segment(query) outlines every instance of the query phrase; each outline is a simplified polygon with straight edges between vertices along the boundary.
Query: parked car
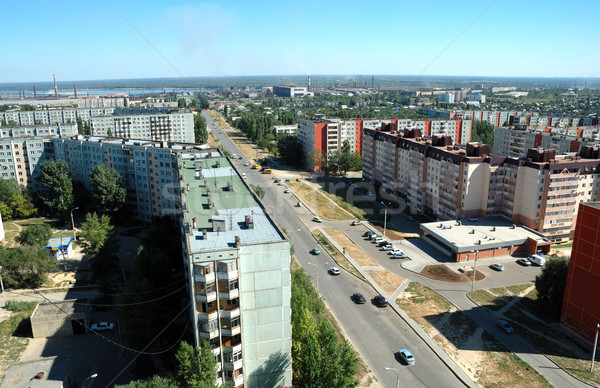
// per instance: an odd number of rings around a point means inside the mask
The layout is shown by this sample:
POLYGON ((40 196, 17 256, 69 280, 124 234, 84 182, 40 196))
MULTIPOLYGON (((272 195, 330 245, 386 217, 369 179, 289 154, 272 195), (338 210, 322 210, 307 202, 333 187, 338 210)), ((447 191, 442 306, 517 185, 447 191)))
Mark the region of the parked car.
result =
POLYGON ((314 255, 319 255, 321 253, 319 248, 314 248, 309 252, 314 255))
POLYGON ((409 350, 405 349, 401 349, 398 351, 399 357, 406 365, 414 365, 415 363, 415 359, 411 352, 409 350))
POLYGON ((339 275, 341 272, 339 268, 337 267, 332 267, 330 270, 331 275, 339 275))
POLYGON ((113 330, 114 328, 114 323, 106 322, 102 322, 98 323, 95 323, 90 326, 90 329, 93 331, 102 331, 113 330))
POLYGON ((515 333, 514 332, 514 330, 510 324, 505 320, 498 320, 497 323, 498 326, 504 331, 509 334, 515 333))
POLYGON ((491 265, 490 264, 490 269, 491 268, 497 271, 504 271, 504 268, 502 264, 495 263, 491 265))
POLYGON ((370 231, 366 231, 368 232, 364 232, 362 236, 364 237, 368 237, 372 234, 374 233, 370 231))
POLYGON ((469 220, 469 221, 474 222, 478 221, 478 218, 474 217, 470 217, 469 220))
POLYGON ((387 245, 391 245, 391 243, 385 240, 384 240, 378 243, 379 248, 380 247, 383 247, 387 245))
POLYGON ((372 233, 372 234, 368 236, 369 240, 374 240, 378 238, 381 238, 381 236, 375 233, 372 233))
POLYGON ((388 305, 388 303, 384 296, 378 295, 376 296, 375 296, 373 300, 376 306, 377 305, 379 307, 387 307, 388 305))
POLYGON ((314 216, 316 217, 313 217, 312 221, 320 223, 322 222, 322 218, 318 216, 314 216))
POLYGON ((390 243, 391 244, 384 245, 382 249, 386 251, 392 251, 398 248, 396 248, 390 243))
POLYGON ((404 259, 409 257, 403 252, 401 251, 395 251, 397 252, 392 253, 392 258, 395 259, 404 259))
POLYGON ((285 193, 290 193, 290 190, 289 189, 285 189, 284 192, 285 193))
POLYGON ((537 255, 530 255, 528 259, 531 263, 537 266, 542 266, 545 264, 546 260, 544 257, 537 255))
POLYGON ((359 220, 355 220, 350 224, 353 226, 360 225, 361 223, 361 221, 359 220))
POLYGON ((532 264, 529 260, 529 259, 526 258, 522 258, 517 260, 517 263, 523 266, 530 266, 532 264))
POLYGON ((351 298, 356 304, 364 304, 366 301, 365 297, 360 293, 356 293, 352 295, 351 298))
POLYGON ((376 244, 378 244, 384 241, 386 241, 381 237, 377 237, 373 239, 372 238, 372 242, 376 244))

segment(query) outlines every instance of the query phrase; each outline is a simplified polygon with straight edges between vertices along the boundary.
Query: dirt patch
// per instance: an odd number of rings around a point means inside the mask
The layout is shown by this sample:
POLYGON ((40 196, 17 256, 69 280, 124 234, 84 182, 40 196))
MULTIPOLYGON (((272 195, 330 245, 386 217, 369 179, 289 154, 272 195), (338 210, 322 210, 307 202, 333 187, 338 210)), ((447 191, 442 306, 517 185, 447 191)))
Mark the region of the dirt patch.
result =
POLYGON ((376 262, 350 239, 346 234, 336 229, 330 228, 323 228, 324 231, 339 245, 345 248, 347 254, 349 254, 355 261, 358 265, 363 266, 379 266, 376 262))
POLYGON ((550 387, 549 383, 526 363, 513 353, 509 352, 499 341, 482 329, 465 314, 438 293, 418 283, 410 283, 406 290, 396 302, 479 386, 550 387))
MULTIPOLYGON (((416 238, 420 237, 418 233, 403 233, 389 228, 388 226, 386 229, 386 237, 387 237, 392 240, 403 240, 409 238, 416 238)), ((384 227, 374 222, 370 222, 372 226, 376 229, 382 234, 383 234, 384 227)))
POLYGON ((398 288, 405 280, 405 279, 389 271, 385 270, 370 270, 366 272, 375 280, 378 285, 382 287, 387 294, 393 294, 398 288))
POLYGON ((296 194, 302 201, 306 203, 321 217, 328 220, 350 220, 354 218, 351 214, 342 209, 317 189, 303 182, 298 182, 292 181, 287 183, 289 187, 293 189, 296 194))
MULTIPOLYGON (((424 267, 420 274, 429 278, 441 281, 452 282, 468 282, 472 281, 471 273, 458 273, 453 271, 449 268, 442 264, 437 265, 431 265, 424 267)), ((477 271, 476 280, 477 281, 485 279, 485 275, 481 271, 477 271)))
POLYGON ((367 281, 358 271, 333 245, 318 229, 312 232, 315 237, 321 244, 330 254, 339 266, 358 277, 360 280, 367 281))

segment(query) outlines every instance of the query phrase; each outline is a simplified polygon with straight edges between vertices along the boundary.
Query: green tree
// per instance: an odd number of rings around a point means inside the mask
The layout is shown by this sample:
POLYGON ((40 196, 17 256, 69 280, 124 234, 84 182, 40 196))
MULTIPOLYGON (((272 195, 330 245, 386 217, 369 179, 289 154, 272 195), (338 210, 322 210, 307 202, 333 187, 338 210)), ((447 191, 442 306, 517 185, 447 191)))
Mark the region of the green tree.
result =
POLYGON ((301 155, 303 155, 303 150, 302 145, 299 140, 297 136, 293 135, 285 135, 277 137, 277 146, 280 157, 282 157, 285 163, 295 168, 300 169, 304 168, 305 160, 301 155))
POLYGON ((26 192, 22 192, 14 195, 11 200, 10 205, 12 207, 14 218, 21 219, 30 217, 35 214, 37 210, 34 206, 30 197, 26 192))
POLYGON ((95 211, 94 213, 87 213, 85 220, 81 225, 79 234, 84 240, 82 241, 83 249, 86 254, 96 255, 103 247, 112 234, 114 228, 110 223, 110 217, 107 215, 102 215, 100 218, 95 211))
POLYGON ((481 143, 489 145, 491 150, 493 148, 494 140, 494 126, 487 122, 484 122, 473 120, 472 123, 471 140, 477 142, 481 142, 481 143))
POLYGON ((115 388, 176 388, 177 386, 175 381, 168 377, 161 377, 156 375, 144 380, 136 380, 124 385, 116 385, 115 388))
POLYGON ((45 161, 39 165, 40 176, 39 179, 40 184, 47 190, 40 195, 45 206, 54 214, 62 220, 66 221, 70 219, 70 211, 73 207, 73 186, 69 176, 69 167, 65 161, 60 160, 58 161, 45 161))
POLYGON ((224 117, 228 117, 228 107, 226 104, 224 107, 224 117))
POLYGON ((199 101, 198 107, 203 110, 209 108, 209 99, 204 95, 200 93, 199 95, 198 93, 198 103, 199 101))
POLYGON ((49 240, 52 235, 52 231, 51 227, 47 224, 34 224, 29 226, 28 226, 16 237, 16 241, 20 244, 23 245, 40 246, 45 247, 49 240))
POLYGON ((100 211, 112 215, 116 215, 123 207, 126 201, 127 192, 123 184, 123 179, 121 175, 114 170, 109 168, 104 164, 100 162, 92 171, 89 178, 92 189, 92 194, 97 205, 100 211))
POLYGON ((3 221, 8 221, 13 219, 12 213, 13 214, 12 210, 7 203, 0 202, 0 213, 3 221))
POLYGON ((10 179, 4 180, 0 179, 0 202, 2 203, 9 204, 12 199, 14 195, 19 194, 20 190, 19 189, 19 185, 15 179, 10 179))
POLYGON ((557 320, 559 319, 562 306, 564 291, 568 274, 569 260, 563 256, 552 255, 545 263, 540 274, 535 277, 535 285, 537 292, 537 301, 543 305, 545 310, 551 318, 557 320))
POLYGON ((113 137, 113 132, 111 128, 110 127, 107 131, 107 137, 113 137))
POLYGON ((194 138, 196 143, 205 144, 208 139, 207 124, 205 118, 199 113, 194 114, 194 138))
POLYGON ((264 197, 265 192, 263 187, 259 185, 253 184, 251 184, 249 185, 259 198, 262 200, 264 197))
POLYGON ((176 355, 178 365, 177 372, 177 379, 180 385, 184 387, 197 388, 216 388, 215 382, 216 376, 216 361, 211 351, 208 341, 203 341, 201 350, 185 342, 181 341, 179 350, 176 355))
POLYGON ((58 262, 54 256, 48 254, 48 251, 41 246, 24 245, 18 248, 8 248, 0 247, 0 266, 2 266, 2 276, 5 287, 9 288, 14 287, 31 286, 36 287, 44 283, 45 279, 45 273, 56 269, 58 262))
POLYGON ((178 102, 178 107, 181 108, 186 108, 187 105, 186 100, 185 98, 179 98, 177 102, 178 102))

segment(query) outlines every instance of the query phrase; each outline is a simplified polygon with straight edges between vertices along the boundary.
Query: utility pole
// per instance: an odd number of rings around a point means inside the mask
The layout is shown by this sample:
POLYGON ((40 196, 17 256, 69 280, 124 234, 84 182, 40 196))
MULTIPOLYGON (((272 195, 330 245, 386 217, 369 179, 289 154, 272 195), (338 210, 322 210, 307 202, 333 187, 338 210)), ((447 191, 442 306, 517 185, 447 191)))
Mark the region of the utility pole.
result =
POLYGON ((474 252, 475 258, 473 270, 472 286, 472 290, 470 291, 474 291, 474 287, 476 275, 476 267, 478 255, 478 251, 471 251, 473 254, 474 252))
POLYGON ((72 225, 73 237, 73 245, 76 239, 76 234, 74 224, 73 211, 79 209, 79 207, 74 207, 70 212, 72 225))
POLYGON ((592 357, 590 373, 594 372, 593 371, 595 358, 597 345, 598 335, 598 331, 600 328, 600 324, 597 323, 596 333, 595 337, 593 353, 592 357))
MULTIPOLYGON (((4 289, 3 284, 2 277, 0 273, 0 286, 2 290, 2 293, 4 301, 4 307, 6 307, 6 303, 7 303, 4 289)), ((0 271, 2 270, 2 266, 0 266, 0 271)), ((592 367, 593 369, 593 365, 592 363, 592 367)))

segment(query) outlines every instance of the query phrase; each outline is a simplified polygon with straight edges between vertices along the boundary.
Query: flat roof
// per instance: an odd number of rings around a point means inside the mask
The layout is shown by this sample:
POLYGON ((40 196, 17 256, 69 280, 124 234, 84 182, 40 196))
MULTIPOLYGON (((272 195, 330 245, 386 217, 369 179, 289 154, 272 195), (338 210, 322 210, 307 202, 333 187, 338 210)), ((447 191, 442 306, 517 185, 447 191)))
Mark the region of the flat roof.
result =
POLYGON ((190 225, 189 246, 191 252, 227 249, 235 247, 235 237, 239 236, 241 244, 263 243, 286 240, 282 233, 250 190, 238 172, 226 157, 222 156, 217 152, 210 153, 182 154, 183 163, 181 167, 182 183, 184 190, 184 200, 188 211, 185 215, 187 221, 190 225), (213 218, 224 220, 225 224, 224 230, 217 231, 213 230, 213 218), (245 226, 245 216, 249 216, 253 219, 254 229, 245 226), (196 163, 201 167, 199 179, 196 179, 196 163), (192 224, 192 219, 196 217, 196 229, 192 224), (207 238, 203 240, 203 230, 207 231, 207 238), (232 191, 227 190, 229 182, 232 186, 232 191), (209 198, 212 203, 212 207, 208 206, 209 198), (194 159, 195 155, 204 156, 194 159))
POLYGON ((55 248, 57 249, 61 247, 66 247, 70 245, 73 239, 72 237, 53 237, 55 238, 50 238, 47 243, 46 248, 55 248))
POLYGON ((466 252, 474 250, 486 250, 496 248, 522 245, 530 238, 541 243, 548 243, 549 241, 541 234, 531 229, 515 223, 511 220, 501 215, 490 215, 492 216, 480 217, 476 221, 462 220, 439 221, 421 224, 420 229, 444 243, 455 252, 466 252))
POLYGON ((71 300, 59 301, 51 303, 39 303, 33 313, 31 318, 38 320, 45 318, 64 318, 68 315, 79 313, 84 313, 87 307, 87 300, 79 300, 73 299, 71 300))
POLYGON ((62 357, 48 357, 40 359, 15 363, 10 366, 0 386, 0 388, 62 388, 69 370, 70 358, 62 357), (40 378, 35 377, 40 373, 40 378))

